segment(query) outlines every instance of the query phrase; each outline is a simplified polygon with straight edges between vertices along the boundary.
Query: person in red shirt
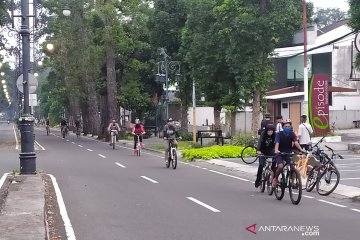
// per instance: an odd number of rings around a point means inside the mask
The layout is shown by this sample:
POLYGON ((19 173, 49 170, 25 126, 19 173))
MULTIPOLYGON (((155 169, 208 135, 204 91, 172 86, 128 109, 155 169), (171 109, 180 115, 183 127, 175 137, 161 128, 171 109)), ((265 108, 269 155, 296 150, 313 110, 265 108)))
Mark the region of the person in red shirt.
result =
POLYGON ((137 135, 139 135, 140 145, 141 143, 141 148, 143 148, 142 137, 142 136, 145 132, 143 124, 141 123, 139 119, 136 119, 132 129, 132 133, 134 136, 134 155, 136 155, 136 147, 138 138, 137 135))

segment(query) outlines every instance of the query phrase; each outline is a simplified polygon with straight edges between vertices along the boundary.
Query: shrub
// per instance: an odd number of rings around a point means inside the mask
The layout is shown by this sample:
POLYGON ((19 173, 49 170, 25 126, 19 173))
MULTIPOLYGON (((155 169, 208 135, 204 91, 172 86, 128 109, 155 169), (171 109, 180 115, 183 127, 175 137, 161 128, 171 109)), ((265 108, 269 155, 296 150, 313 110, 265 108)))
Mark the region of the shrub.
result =
POLYGON ((231 144, 237 146, 247 146, 252 145, 254 144, 254 140, 252 135, 250 134, 238 134, 234 136, 233 136, 231 140, 231 144))
POLYGON ((182 136, 182 140, 180 141, 192 141, 193 139, 193 133, 191 132, 186 132, 180 131, 179 134, 181 138, 182 136))
MULTIPOLYGON (((233 146, 230 145, 226 146, 215 146, 196 149, 190 149, 184 150, 182 154, 185 160, 192 161, 190 160, 197 159, 204 159, 206 160, 218 158, 237 158, 241 156, 241 153, 244 148, 245 147, 237 146, 233 146)), ((257 151, 254 148, 253 151, 248 151, 244 157, 252 155, 257 151)))

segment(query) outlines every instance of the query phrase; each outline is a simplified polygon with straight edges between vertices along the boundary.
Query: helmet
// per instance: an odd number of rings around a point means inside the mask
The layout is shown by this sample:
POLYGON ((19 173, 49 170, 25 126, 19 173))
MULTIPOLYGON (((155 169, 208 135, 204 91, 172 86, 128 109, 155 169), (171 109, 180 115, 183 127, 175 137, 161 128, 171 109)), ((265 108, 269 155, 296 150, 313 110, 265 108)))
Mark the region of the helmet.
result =
POLYGON ((275 131, 275 125, 273 124, 267 124, 265 128, 265 131, 271 130, 275 131))
POLYGON ((168 122, 170 122, 174 121, 171 117, 170 119, 169 117, 168 122))
POLYGON ((292 124, 292 123, 291 119, 287 119, 283 122, 284 124, 288 123, 292 124))

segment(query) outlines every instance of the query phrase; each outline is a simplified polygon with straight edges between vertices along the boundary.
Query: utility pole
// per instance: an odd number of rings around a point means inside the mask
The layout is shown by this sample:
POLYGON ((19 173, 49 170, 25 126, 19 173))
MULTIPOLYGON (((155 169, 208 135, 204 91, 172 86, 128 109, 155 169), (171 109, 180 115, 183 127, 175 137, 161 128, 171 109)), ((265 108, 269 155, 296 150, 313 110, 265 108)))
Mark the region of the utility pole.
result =
POLYGON ((22 66, 23 78, 23 84, 24 102, 23 113, 19 120, 21 136, 21 143, 20 164, 20 174, 36 174, 36 155, 34 149, 34 118, 30 115, 29 96, 29 78, 30 56, 30 43, 29 14, 29 0, 21 0, 21 27, 20 34, 22 38, 22 58, 23 62, 22 66))
POLYGON ((304 115, 308 115, 308 96, 309 94, 308 79, 307 54, 307 13, 306 0, 303 0, 303 19, 304 39, 304 96, 303 109, 303 113, 304 115))
POLYGON ((192 95, 193 107, 193 142, 196 143, 196 99, 195 84, 195 80, 193 80, 193 91, 192 95))

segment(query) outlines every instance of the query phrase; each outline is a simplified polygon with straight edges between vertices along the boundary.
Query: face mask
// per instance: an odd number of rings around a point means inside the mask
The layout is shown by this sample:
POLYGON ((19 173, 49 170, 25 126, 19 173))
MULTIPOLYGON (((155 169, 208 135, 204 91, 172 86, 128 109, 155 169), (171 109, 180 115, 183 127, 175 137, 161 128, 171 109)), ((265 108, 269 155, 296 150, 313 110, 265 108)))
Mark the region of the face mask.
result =
POLYGON ((292 127, 287 127, 283 129, 284 133, 288 134, 289 133, 290 133, 292 129, 290 128, 292 127))

